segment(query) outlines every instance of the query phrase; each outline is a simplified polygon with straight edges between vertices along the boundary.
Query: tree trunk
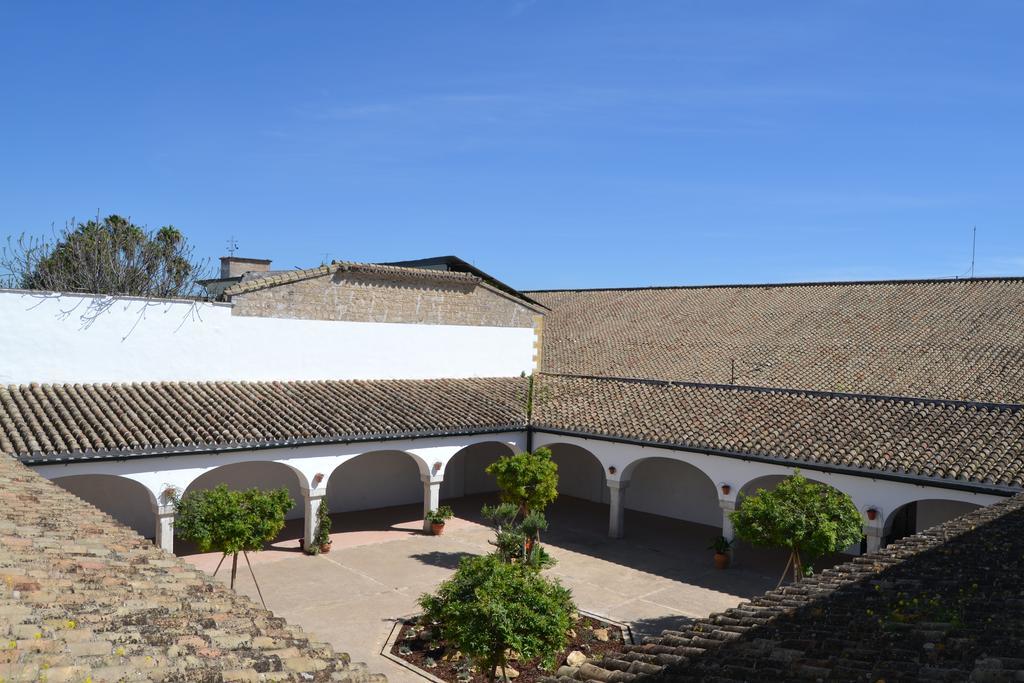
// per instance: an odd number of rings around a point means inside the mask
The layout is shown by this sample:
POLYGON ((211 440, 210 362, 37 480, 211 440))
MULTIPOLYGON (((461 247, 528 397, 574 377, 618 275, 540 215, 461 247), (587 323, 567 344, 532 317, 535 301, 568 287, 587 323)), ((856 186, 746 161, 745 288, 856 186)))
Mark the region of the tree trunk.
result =
POLYGON ((237 560, 238 554, 237 552, 233 554, 232 563, 231 577, 230 582, 230 588, 233 590, 235 586, 235 581, 237 569, 237 560))

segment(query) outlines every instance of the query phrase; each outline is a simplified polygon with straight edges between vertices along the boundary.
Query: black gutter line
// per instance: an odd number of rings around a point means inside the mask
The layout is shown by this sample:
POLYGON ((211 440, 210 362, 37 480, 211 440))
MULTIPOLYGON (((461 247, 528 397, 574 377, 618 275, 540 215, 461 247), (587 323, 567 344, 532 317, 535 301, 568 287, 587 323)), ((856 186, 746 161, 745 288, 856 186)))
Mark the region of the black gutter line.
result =
POLYGON ((629 438, 600 435, 577 431, 543 427, 530 427, 531 431, 549 434, 632 445, 730 458, 739 460, 839 474, 939 488, 945 488, 983 494, 1005 496, 1013 496, 1021 493, 1021 489, 999 485, 989 485, 928 477, 920 475, 889 473, 871 469, 839 465, 828 465, 810 461, 749 454, 707 448, 676 445, 629 438))
POLYGON ((39 466, 80 462, 105 461, 123 461, 131 459, 160 458, 177 456, 200 455, 314 446, 319 445, 340 445, 358 443, 395 441, 470 435, 521 432, 528 430, 526 425, 519 426, 486 427, 434 432, 422 432, 376 435, 371 434, 346 437, 318 439, 311 440, 234 444, 208 447, 183 447, 179 449, 163 449, 148 451, 123 452, 109 451, 29 458, 14 456, 25 466, 39 466))
POLYGON ((686 381, 625 377, 541 372, 544 376, 610 381, 659 386, 701 388, 721 390, 736 390, 766 394, 781 393, 795 395, 804 395, 822 398, 835 398, 877 401, 889 401, 922 405, 934 405, 952 407, 963 407, 1016 412, 1024 408, 1024 404, 970 401, 953 399, 943 399, 903 396, 854 393, 749 385, 709 383, 686 381))

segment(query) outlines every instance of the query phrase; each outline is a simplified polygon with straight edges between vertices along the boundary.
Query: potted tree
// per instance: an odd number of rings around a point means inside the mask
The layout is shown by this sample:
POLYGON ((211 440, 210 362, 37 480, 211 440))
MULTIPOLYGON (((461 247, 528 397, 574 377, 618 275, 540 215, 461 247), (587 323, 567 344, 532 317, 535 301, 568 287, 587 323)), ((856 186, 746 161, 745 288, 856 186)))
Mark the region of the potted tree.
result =
POLYGON ((733 542, 720 535, 714 539, 709 549, 714 550, 714 564, 716 569, 723 570, 729 566, 730 562, 730 558, 729 551, 733 542))
POLYGON ((443 505, 434 510, 430 510, 426 515, 425 518, 430 525, 432 534, 435 535, 443 535, 446 520, 451 518, 455 515, 449 506, 443 505))
POLYGON ((332 522, 329 515, 327 502, 325 498, 318 507, 317 514, 317 525, 311 554, 322 553, 330 553, 332 542, 330 537, 330 533, 332 526, 332 522))

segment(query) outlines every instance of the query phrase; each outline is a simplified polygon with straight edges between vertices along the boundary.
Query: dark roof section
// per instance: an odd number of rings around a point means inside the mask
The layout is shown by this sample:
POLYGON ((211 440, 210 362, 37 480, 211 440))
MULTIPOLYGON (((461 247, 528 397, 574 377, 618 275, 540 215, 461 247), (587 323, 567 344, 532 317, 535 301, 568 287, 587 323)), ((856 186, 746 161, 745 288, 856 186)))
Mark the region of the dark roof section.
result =
POLYGON ((350 664, 348 655, 334 652, 329 645, 314 642, 302 631, 172 555, 166 553, 115 520, 28 469, 10 457, 0 456, 0 636, 4 644, 0 671, 16 680, 104 681, 111 680, 188 681, 249 680, 257 671, 281 681, 347 681, 351 683, 383 682, 384 676, 367 674, 364 666, 350 664))
POLYGON ((458 257, 453 255, 452 255, 383 263, 385 265, 454 272, 468 273, 480 278, 498 289, 532 304, 546 308, 543 304, 527 296, 521 291, 515 289, 458 257))
POLYGON ((10 453, 28 463, 112 457, 369 440, 378 440, 523 429, 526 424, 526 378, 476 378, 472 379, 257 382, 179 382, 65 385, 38 384, 0 387, 0 453, 10 453))
POLYGON ((816 575, 798 584, 783 587, 721 613, 679 626, 611 658, 588 662, 579 667, 562 667, 551 680, 593 680, 620 683, 645 678, 655 682, 825 680, 900 681, 1010 681, 1024 677, 1024 604, 1019 583, 1024 571, 1024 499, 1023 495, 983 508, 816 575))
POLYGON ((442 282, 474 285, 480 282, 481 278, 465 273, 399 267, 382 264, 373 264, 335 261, 330 264, 306 269, 260 273, 245 276, 237 283, 224 290, 224 295, 229 297, 292 282, 325 276, 340 271, 349 271, 368 275, 415 282, 442 282))
POLYGON ((745 388, 542 374, 536 378, 531 425, 535 429, 741 457, 862 474, 877 472, 910 479, 917 477, 1012 490, 1024 487, 1024 409, 1020 406, 991 406, 925 400, 827 394, 784 389, 745 388))
POLYGON ((1001 403, 1024 404, 1024 278, 906 281, 537 292, 531 294, 552 311, 545 316, 542 359, 543 371, 566 374, 639 377, 699 382, 1001 403))

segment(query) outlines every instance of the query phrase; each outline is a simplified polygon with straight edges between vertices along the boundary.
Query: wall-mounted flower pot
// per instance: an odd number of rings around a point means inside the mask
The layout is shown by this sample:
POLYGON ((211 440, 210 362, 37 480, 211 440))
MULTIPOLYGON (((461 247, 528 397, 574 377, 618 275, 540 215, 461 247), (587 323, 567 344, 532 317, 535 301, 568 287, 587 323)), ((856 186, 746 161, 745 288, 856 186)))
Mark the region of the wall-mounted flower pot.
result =
POLYGON ((731 490, 731 486, 728 484, 722 484, 721 486, 721 490, 723 495, 729 495, 729 494, 731 490))
POLYGON ((869 508, 866 512, 868 519, 874 521, 877 517, 878 511, 873 508, 869 508))

